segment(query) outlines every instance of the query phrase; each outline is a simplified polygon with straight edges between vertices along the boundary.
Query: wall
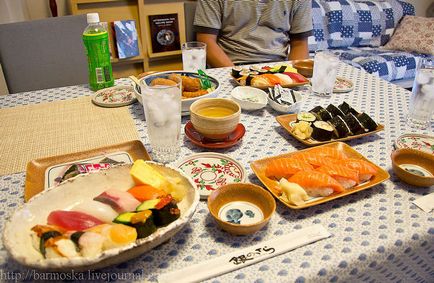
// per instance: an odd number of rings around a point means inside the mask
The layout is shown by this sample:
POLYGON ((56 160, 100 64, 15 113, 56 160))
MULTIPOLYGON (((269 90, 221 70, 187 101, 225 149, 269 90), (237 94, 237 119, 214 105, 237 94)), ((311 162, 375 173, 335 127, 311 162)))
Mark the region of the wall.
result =
POLYGON ((408 0, 406 1, 414 5, 416 9, 416 15, 419 16, 426 16, 426 12, 428 7, 434 2, 433 0, 408 0))

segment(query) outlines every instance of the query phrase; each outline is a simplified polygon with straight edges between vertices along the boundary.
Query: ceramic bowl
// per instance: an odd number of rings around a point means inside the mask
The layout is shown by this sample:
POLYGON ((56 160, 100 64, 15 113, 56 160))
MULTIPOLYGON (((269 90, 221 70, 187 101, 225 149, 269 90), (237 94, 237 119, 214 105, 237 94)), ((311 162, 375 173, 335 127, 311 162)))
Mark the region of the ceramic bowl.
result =
POLYGON ((305 60, 298 60, 293 62, 292 66, 302 75, 309 78, 312 77, 313 73, 313 71, 314 61, 311 59, 307 59, 305 60))
POLYGON ((264 108, 267 104, 267 93, 260 89, 252 87, 246 86, 239 86, 234 88, 231 92, 231 96, 233 100, 237 102, 243 110, 251 111, 260 109, 264 108))
POLYGON ((203 98, 192 103, 190 107, 190 116, 193 127, 203 136, 212 140, 222 140, 228 137, 236 128, 240 120, 241 107, 234 101, 230 99, 220 98, 203 98), (234 113, 227 116, 221 117, 212 117, 199 114, 198 111, 207 108, 213 108, 216 107, 222 107, 231 109, 234 113))
POLYGON ((393 170, 398 178, 407 183, 411 185, 422 187, 426 187, 434 185, 434 155, 430 154, 414 149, 403 148, 393 151, 391 155, 392 165, 393 170))
POLYGON ((47 271, 81 271, 97 269, 120 263, 141 255, 155 247, 167 241, 177 233, 191 218, 199 202, 199 194, 192 180, 179 169, 153 162, 146 162, 168 178, 177 178, 186 189, 186 194, 178 206, 182 215, 176 220, 168 225, 160 228, 148 237, 139 239, 132 243, 118 248, 114 248, 103 251, 98 255, 90 257, 56 258, 44 258, 40 252, 34 248, 30 229, 37 224, 46 224, 48 214, 55 210, 64 210, 84 201, 92 199, 109 188, 125 191, 136 185, 130 174, 131 165, 122 165, 93 173, 79 175, 64 182, 57 186, 53 186, 37 195, 14 212, 7 221, 3 233, 3 244, 13 259, 25 266, 47 271))
MULTIPOLYGON (((193 72, 175 71, 166 71, 164 72, 150 72, 140 78, 137 78, 133 76, 129 77, 133 86, 136 96, 137 100, 142 104, 143 86, 149 84, 156 77, 166 77, 171 74, 178 74, 194 78, 198 78, 198 74, 193 72)), ((220 84, 218 80, 210 76, 209 76, 212 86, 214 90, 204 95, 198 96, 198 97, 182 99, 181 110, 183 115, 188 115, 190 106, 192 103, 202 98, 206 98, 217 97, 220 90, 220 84)))
POLYGON ((268 97, 268 104, 275 110, 281 113, 286 113, 284 114, 291 113, 295 113, 299 112, 300 106, 302 105, 303 101, 303 97, 301 93, 297 91, 294 91, 294 95, 295 97, 297 102, 291 105, 281 104, 278 103, 269 96, 268 97))
POLYGON ((272 195, 266 190, 259 186, 248 183, 232 183, 220 187, 211 194, 208 198, 208 207, 212 216, 223 230, 235 235, 245 235, 254 233, 258 231, 268 223, 272 216, 276 208, 276 204, 272 195))

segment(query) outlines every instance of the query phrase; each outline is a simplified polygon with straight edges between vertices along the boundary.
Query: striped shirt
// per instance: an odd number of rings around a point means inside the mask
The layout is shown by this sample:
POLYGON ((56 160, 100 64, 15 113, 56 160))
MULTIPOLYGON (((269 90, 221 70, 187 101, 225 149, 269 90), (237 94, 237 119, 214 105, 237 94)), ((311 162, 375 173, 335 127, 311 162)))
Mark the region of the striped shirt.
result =
POLYGON ((235 64, 242 63, 286 60, 289 52, 289 40, 296 38, 304 38, 310 35, 312 30, 311 0, 198 0, 194 22, 195 32, 218 35, 218 44, 235 64))

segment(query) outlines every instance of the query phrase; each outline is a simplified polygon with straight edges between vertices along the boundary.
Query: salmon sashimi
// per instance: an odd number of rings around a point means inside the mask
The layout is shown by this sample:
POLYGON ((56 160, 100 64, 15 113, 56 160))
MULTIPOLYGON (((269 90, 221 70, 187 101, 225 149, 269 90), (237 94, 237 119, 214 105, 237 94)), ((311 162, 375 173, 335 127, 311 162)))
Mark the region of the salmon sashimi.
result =
POLYGON ((290 156, 294 159, 297 159, 304 162, 308 163, 315 167, 315 168, 318 167, 329 164, 330 162, 334 163, 338 163, 342 160, 328 157, 320 156, 321 155, 312 154, 309 152, 300 152, 290 156))
POLYGON ((325 173, 329 175, 337 181, 346 189, 353 187, 359 182, 359 175, 358 171, 349 168, 344 165, 340 164, 327 164, 329 165, 324 165, 316 169, 317 171, 325 173))
POLYGON ((278 180, 282 178, 288 178, 296 173, 300 171, 305 171, 314 170, 313 166, 306 162, 297 159, 287 158, 281 158, 277 159, 274 159, 268 162, 265 173, 267 177, 271 178, 272 176, 278 180))
POLYGON ((290 182, 299 184, 309 195, 314 197, 317 196, 327 196, 335 192, 339 193, 345 190, 343 186, 329 175, 318 171, 299 171, 287 180, 290 182))
POLYGON ((376 174, 378 170, 377 169, 377 168, 370 163, 364 160, 360 159, 354 159, 350 158, 352 159, 348 159, 341 163, 345 166, 351 169, 358 171, 359 175, 359 182, 361 183, 370 180, 372 176, 376 174))
POLYGON ((328 157, 336 159, 347 159, 348 157, 343 151, 335 148, 329 147, 317 147, 309 150, 309 154, 315 155, 323 157, 328 157))

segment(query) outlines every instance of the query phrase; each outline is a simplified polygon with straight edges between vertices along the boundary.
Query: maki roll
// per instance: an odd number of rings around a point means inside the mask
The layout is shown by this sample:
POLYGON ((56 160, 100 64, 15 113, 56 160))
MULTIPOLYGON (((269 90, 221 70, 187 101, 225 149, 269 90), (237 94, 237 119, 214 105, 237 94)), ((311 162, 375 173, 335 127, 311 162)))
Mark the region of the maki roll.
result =
POLYGON ((332 117, 330 113, 327 110, 320 106, 318 106, 309 111, 309 112, 313 113, 317 118, 318 120, 327 121, 331 119, 332 117))
POLYGON ((329 121, 328 121, 334 128, 334 134, 335 138, 344 138, 350 135, 350 130, 349 128, 341 116, 336 116, 329 121))
POLYGON ((251 83, 252 79, 258 75, 258 72, 250 72, 247 76, 246 81, 246 85, 248 85, 246 86, 251 85, 251 83))
POLYGON ((344 115, 351 113, 352 112, 350 112, 352 108, 348 103, 344 101, 341 105, 338 106, 340 110, 344 113, 344 115))
POLYGON ((157 230, 157 228, 154 222, 152 210, 144 210, 139 212, 126 212, 121 214, 113 220, 114 223, 122 224, 133 227, 136 229, 137 234, 137 238, 144 238, 150 235, 157 230))
POLYGON ((154 200, 149 200, 144 202, 136 208, 136 211, 152 210, 153 221, 157 227, 166 226, 180 217, 180 211, 176 203, 170 194, 162 198, 154 200))
POLYGON ((332 116, 332 117, 341 116, 343 117, 345 114, 337 107, 332 104, 328 105, 326 109, 332 116))
POLYGON ((316 121, 316 119, 315 115, 309 112, 301 112, 297 114, 297 122, 304 121, 310 123, 312 123, 316 121))
POLYGON ((242 67, 238 66, 232 68, 232 73, 231 73, 234 78, 239 78, 243 75, 241 75, 242 67))
POLYGON ((250 71, 254 72, 258 72, 262 69, 259 67, 255 66, 251 66, 249 69, 250 71))
POLYGON ((351 132, 355 135, 365 133, 365 131, 358 119, 351 113, 349 113, 343 117, 343 119, 350 129, 351 132))
POLYGON ((257 71, 259 74, 265 74, 269 73, 269 70, 265 69, 262 69, 262 68, 257 71))
POLYGON ((315 122, 314 122, 312 127, 313 129, 311 137, 316 140, 321 141, 327 141, 331 140, 334 130, 332 126, 328 123, 323 121, 317 121, 315 122))
POLYGON ((378 126, 376 122, 367 114, 363 112, 358 115, 357 114, 357 118, 362 125, 363 127, 369 131, 374 131, 378 126))

